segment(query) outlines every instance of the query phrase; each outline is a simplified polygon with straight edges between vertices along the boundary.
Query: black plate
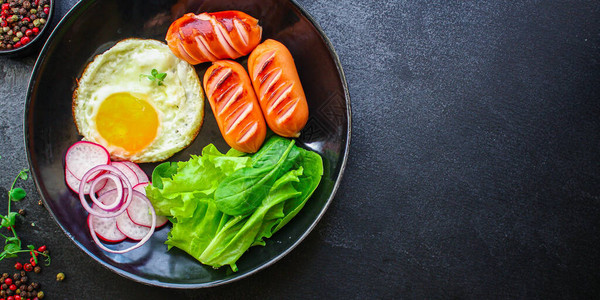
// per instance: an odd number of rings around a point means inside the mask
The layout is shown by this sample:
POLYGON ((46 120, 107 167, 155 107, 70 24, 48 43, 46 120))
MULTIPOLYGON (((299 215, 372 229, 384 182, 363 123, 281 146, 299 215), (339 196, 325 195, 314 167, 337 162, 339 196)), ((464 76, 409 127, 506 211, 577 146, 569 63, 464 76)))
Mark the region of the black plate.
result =
MULTIPOLYGON (((292 1, 269 0, 145 1, 101 0, 84 1, 77 4, 65 17, 55 29, 38 58, 30 82, 25 112, 25 140, 28 158, 34 179, 49 211, 71 240, 94 259, 120 275, 151 285, 179 288, 198 288, 226 283, 249 275, 273 263, 290 251, 308 234, 318 221, 333 198, 342 176, 348 153, 350 134, 350 105, 347 87, 340 63, 329 41, 308 14, 292 1), (309 121, 298 140, 300 145, 318 152, 324 159, 325 173, 321 184, 301 212, 287 225, 270 239, 264 247, 252 247, 238 262, 239 271, 233 274, 227 266, 216 270, 201 264, 185 253, 176 249, 168 251, 164 243, 169 227, 162 228, 141 248, 123 255, 110 254, 99 249, 93 242, 87 230, 86 215, 75 194, 68 189, 63 179, 63 157, 68 147, 81 138, 77 133, 71 113, 71 96, 77 80, 87 63, 96 55, 108 49, 122 39, 133 37, 158 39, 162 41, 171 22, 186 12, 218 11, 233 9, 243 11, 259 19, 263 29, 263 39, 274 38, 284 43, 293 55, 308 99, 310 114, 309 121)), ((191 154, 198 154, 205 145, 213 143, 222 151, 229 149, 222 138, 210 109, 206 107, 203 127, 193 144, 170 159, 174 161, 187 160, 191 154)), ((196 68, 201 79, 209 64, 200 64, 196 68)), ((142 164, 142 168, 150 175, 155 164, 142 164)))

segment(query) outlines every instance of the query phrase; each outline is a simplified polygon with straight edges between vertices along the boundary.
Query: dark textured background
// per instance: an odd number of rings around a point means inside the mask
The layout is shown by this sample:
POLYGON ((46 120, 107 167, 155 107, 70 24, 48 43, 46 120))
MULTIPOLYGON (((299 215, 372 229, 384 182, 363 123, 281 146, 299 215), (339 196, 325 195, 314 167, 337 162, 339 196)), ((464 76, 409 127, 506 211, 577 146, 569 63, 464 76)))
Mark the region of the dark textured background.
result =
MULTIPOLYGON (((38 197, 31 181, 23 184, 30 195, 16 207, 25 207, 29 213, 19 230, 25 243, 46 244, 52 251, 53 265, 37 275, 50 299, 162 299, 178 296, 182 298, 364 298, 369 297, 384 298, 599 298, 600 294, 600 5, 599 1, 400 1, 298 0, 299 4, 312 14, 330 38, 339 55, 348 80, 353 108, 353 129, 349 161, 341 187, 323 219, 303 243, 278 263, 244 280, 216 288, 186 291, 161 289, 138 284, 109 272, 74 246, 42 207, 36 205, 38 197), (52 279, 59 270, 67 273, 67 280, 58 284, 52 279)), ((0 59, 0 210, 6 210, 6 189, 19 169, 27 167, 22 128, 26 88, 36 55, 23 59, 0 59)), ((76 1, 57 0, 56 14, 62 16, 76 1)), ((0 272, 10 271, 16 259, 0 261, 0 272)))

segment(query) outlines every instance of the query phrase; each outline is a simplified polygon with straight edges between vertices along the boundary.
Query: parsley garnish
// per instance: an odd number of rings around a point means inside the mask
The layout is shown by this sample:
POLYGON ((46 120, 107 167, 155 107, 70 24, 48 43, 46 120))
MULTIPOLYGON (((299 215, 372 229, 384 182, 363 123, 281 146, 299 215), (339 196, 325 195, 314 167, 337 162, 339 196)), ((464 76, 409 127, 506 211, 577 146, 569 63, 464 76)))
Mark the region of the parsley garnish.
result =
POLYGON ((167 73, 159 73, 156 69, 152 69, 151 71, 151 75, 144 74, 140 74, 140 78, 143 77, 147 78, 152 81, 155 82, 157 82, 158 86, 163 86, 164 84, 163 82, 167 75, 167 73))

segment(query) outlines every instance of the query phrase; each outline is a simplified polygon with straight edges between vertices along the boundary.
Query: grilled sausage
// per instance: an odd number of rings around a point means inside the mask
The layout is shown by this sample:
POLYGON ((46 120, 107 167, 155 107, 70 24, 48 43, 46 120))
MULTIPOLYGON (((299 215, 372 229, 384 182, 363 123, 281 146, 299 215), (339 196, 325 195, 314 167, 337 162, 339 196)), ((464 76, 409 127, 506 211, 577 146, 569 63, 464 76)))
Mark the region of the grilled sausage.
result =
POLYGON ((306 99, 291 53, 282 43, 274 40, 268 39, 253 50, 248 59, 248 68, 255 92, 259 100, 263 114, 269 127, 273 132, 285 137, 298 137, 308 118, 308 107, 306 99))
POLYGON ((248 153, 253 153, 259 150, 266 136, 266 127, 267 127, 247 73, 239 63, 232 61, 223 60, 214 62, 212 66, 208 68, 204 76, 204 87, 211 107, 222 135, 227 143, 233 148, 240 151, 248 153))
POLYGON ((197 15, 190 13, 186 14, 172 23, 169 28, 166 37, 167 44, 175 55, 193 65, 209 61, 214 61, 222 59, 234 59, 246 55, 252 51, 261 40, 262 28, 258 24, 258 20, 240 11, 223 11, 211 13, 204 13, 197 15))

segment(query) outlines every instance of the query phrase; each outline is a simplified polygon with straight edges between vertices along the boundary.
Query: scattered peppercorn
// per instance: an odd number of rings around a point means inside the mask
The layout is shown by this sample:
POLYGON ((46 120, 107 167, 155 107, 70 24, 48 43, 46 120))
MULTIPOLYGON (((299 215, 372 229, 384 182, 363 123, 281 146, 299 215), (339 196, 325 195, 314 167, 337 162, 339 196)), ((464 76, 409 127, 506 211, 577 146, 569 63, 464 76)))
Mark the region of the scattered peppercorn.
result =
POLYGON ((23 266, 22 265, 20 262, 17 262, 14 267, 15 267, 16 270, 21 270, 23 266))
POLYGON ((59 281, 63 281, 65 278, 65 274, 61 272, 62 273, 58 273, 56 276, 56 280, 59 281))
POLYGON ((39 291, 37 294, 37 298, 42 299, 44 298, 44 293, 43 291, 39 291))
POLYGON ((36 266, 34 269, 35 274, 36 273, 40 273, 42 269, 41 268, 40 266, 36 266))
POLYGON ((25 263, 27 264, 24 264, 23 269, 28 272, 32 271, 33 270, 33 266, 29 263, 25 263))
POLYGON ((19 209, 18 212, 20 215, 25 216, 26 214, 26 213, 25 209, 19 209))
MULTIPOLYGON (((39 200, 38 203, 39 206, 43 206, 43 201, 41 200, 39 200)), ((34 25, 35 27, 33 28, 38 28, 38 26, 35 26, 35 23, 34 25)))

